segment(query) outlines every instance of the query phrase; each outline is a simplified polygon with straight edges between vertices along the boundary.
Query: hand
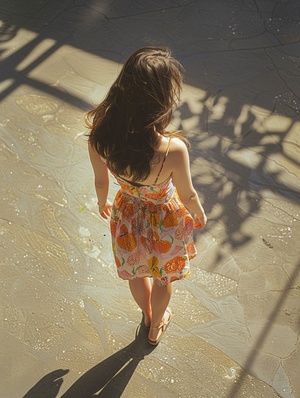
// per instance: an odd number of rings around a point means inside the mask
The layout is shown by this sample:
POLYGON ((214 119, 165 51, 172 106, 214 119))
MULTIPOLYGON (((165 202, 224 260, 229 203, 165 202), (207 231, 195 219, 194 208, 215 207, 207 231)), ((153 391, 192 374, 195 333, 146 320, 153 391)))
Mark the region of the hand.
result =
POLYGON ((203 229, 205 226, 207 222, 207 218, 204 212, 203 214, 199 215, 198 214, 194 214, 194 226, 193 224, 194 229, 203 229))
POLYGON ((108 199, 104 206, 99 207, 99 212, 102 218, 103 217, 105 219, 109 219, 111 215, 112 209, 112 204, 108 199))

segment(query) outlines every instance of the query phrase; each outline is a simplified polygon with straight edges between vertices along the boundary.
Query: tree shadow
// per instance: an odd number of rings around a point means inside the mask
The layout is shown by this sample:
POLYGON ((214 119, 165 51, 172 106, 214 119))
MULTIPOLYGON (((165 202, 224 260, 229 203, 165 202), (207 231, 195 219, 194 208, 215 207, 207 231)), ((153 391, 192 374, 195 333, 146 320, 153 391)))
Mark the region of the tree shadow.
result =
MULTIPOLYGON (((60 398, 83 398, 102 397, 119 398, 123 393, 139 363, 145 356, 150 354, 156 347, 149 344, 147 338, 147 330, 142 324, 138 326, 135 339, 130 344, 98 364, 89 370, 78 379, 60 398)), ((60 369, 52 372, 45 376, 32 388, 25 394, 23 398, 56 398, 63 381, 62 377, 70 371, 60 369)))
MULTIPOLYGON (((243 120, 237 133, 236 127, 243 110, 243 104, 237 109, 234 103, 228 100, 222 116, 217 121, 210 118, 214 107, 218 104, 219 93, 210 107, 204 103, 208 100, 206 96, 197 101, 203 102, 202 111, 198 113, 192 112, 188 102, 183 102, 179 108, 181 123, 178 128, 183 128, 186 121, 197 117, 193 133, 188 137, 191 144, 191 161, 195 176, 194 180, 196 188, 203 198, 206 211, 213 214, 217 206, 218 210, 216 217, 209 217, 208 229, 221 222, 225 232, 218 236, 219 245, 222 249, 227 247, 231 253, 241 247, 259 239, 265 244, 269 250, 277 249, 276 242, 271 244, 261 236, 256 236, 254 230, 243 228, 247 221, 259 216, 264 201, 268 201, 268 197, 280 199, 295 206, 299 206, 300 190, 296 183, 291 184, 288 178, 289 167, 300 168, 300 159, 285 152, 286 142, 299 150, 298 142, 289 142, 289 134, 293 131, 300 116, 296 115, 292 118, 284 118, 286 127, 273 131, 263 127, 255 113, 251 111, 251 106, 243 115, 243 120), (247 156, 252 157, 252 161, 247 161, 247 156), (285 167, 285 161, 289 166, 285 167), (279 156, 281 160, 277 163, 279 156)), ((295 266, 271 311, 262 324, 262 328, 257 338, 253 342, 253 347, 243 360, 239 361, 241 372, 227 394, 228 398, 240 396, 243 383, 249 374, 253 374, 256 361, 277 320, 288 299, 290 289, 297 289, 297 282, 300 270, 300 262, 295 266)), ((284 117, 275 112, 266 113, 263 124, 268 125, 275 113, 277 118, 284 117)), ((217 249, 214 268, 222 259, 222 250, 217 249)), ((299 220, 299 216, 291 211, 289 215, 291 220, 299 220)), ((290 249, 297 257, 297 249, 290 249)), ((280 207, 280 211, 286 212, 284 208, 280 207)), ((196 236, 202 232, 195 231, 196 236)))
MULTIPOLYGON (((145 14, 161 7, 147 2, 141 3, 122 1, 103 2, 82 0, 27 2, 11 0, 0 11, 4 21, 2 43, 9 42, 24 28, 36 33, 35 39, 11 52, 3 61, 1 78, 10 84, 0 93, 3 100, 24 84, 85 110, 92 106, 75 95, 56 86, 43 83, 31 77, 31 72, 40 64, 46 61, 63 45, 75 46, 79 52, 83 50, 116 62, 123 61, 128 54, 139 46, 152 44, 169 45, 186 68, 193 86, 204 90, 205 94, 194 101, 201 109, 196 113, 185 100, 178 109, 180 122, 178 127, 183 129, 187 120, 195 118, 194 132, 190 137, 192 166, 196 172, 195 186, 203 198, 206 211, 209 215, 208 230, 221 222, 224 230, 218 237, 220 248, 226 247, 233 251, 243 247, 255 239, 262 239, 243 227, 247 221, 259 214, 265 193, 269 191, 294 204, 299 204, 300 191, 287 183, 281 168, 269 168, 271 157, 279 155, 299 166, 299 160, 284 151, 284 142, 300 116, 291 105, 299 100, 297 93, 297 70, 288 76, 287 62, 292 63, 292 56, 280 49, 279 35, 268 26, 268 17, 276 17, 272 23, 279 23, 277 18, 287 5, 270 5, 270 11, 265 10, 258 15, 264 24, 260 43, 259 36, 249 44, 247 35, 232 40, 225 26, 230 23, 224 21, 228 16, 218 14, 218 7, 213 6, 208 18, 202 12, 200 2, 189 2, 177 11, 182 13, 185 7, 197 7, 197 26, 190 30, 193 36, 185 49, 183 37, 189 34, 189 30, 173 28, 174 37, 161 37, 160 25, 170 26, 175 21, 190 23, 189 18, 177 14, 155 17, 154 12, 151 23, 147 20, 135 20, 127 16, 136 13, 145 14), (272 114, 280 114, 290 118, 290 125, 277 132, 266 129, 261 133, 259 121, 253 112, 244 110, 249 104, 263 107, 272 114), (21 71, 17 68, 45 38, 54 39, 54 44, 21 71), (219 118, 212 117, 216 109, 223 106, 224 110, 219 118), (244 162, 249 153, 257 162, 244 162), (275 96, 287 93, 280 104, 275 96), (111 21, 120 20, 120 26, 111 21), (291 92, 291 79, 295 88, 291 92), (217 22, 210 25, 209 20, 217 22), (208 33, 202 31, 202 26, 208 33)), ((95 397, 100 396, 119 397, 124 390, 143 355, 147 355, 149 347, 142 347, 136 341, 88 371, 65 393, 64 397, 95 397)), ((26 394, 24 398, 53 398, 57 396, 65 370, 58 370, 46 376, 26 394)), ((266 338, 286 297, 287 286, 257 342, 258 350, 266 338)), ((253 350, 242 366, 250 370, 256 358, 257 351, 253 350)), ((292 40, 296 45, 298 40, 295 32, 295 40, 286 34, 285 40, 292 40)), ((221 260, 222 252, 217 248, 217 262, 221 260)), ((230 396, 234 396, 239 388, 237 384, 230 396)), ((225 2, 220 1, 218 6, 224 6, 225 2)), ((241 7, 248 8, 245 1, 241 7)))
MULTIPOLYGON (((261 127, 256 114, 247 108, 247 112, 243 112, 243 106, 236 108, 234 103, 228 99, 221 116, 215 121, 211 116, 218 105, 223 95, 219 94, 215 96, 214 101, 210 101, 207 95, 200 99, 194 98, 194 102, 202 103, 201 109, 199 113, 191 111, 190 103, 184 101, 179 107, 175 116, 175 120, 180 121, 178 128, 184 130, 185 123, 190 120, 195 120, 193 131, 188 137, 191 144, 190 154, 195 188, 201 194, 206 212, 210 215, 216 213, 216 215, 209 216, 208 227, 212 227, 221 222, 226 232, 220 238, 220 246, 226 245, 235 250, 249 243, 254 238, 243 226, 247 220, 260 212, 264 195, 269 192, 283 199, 299 205, 300 189, 294 184, 290 184, 286 177, 288 169, 276 162, 276 156, 280 156, 283 162, 293 163, 296 168, 300 165, 299 160, 285 153, 284 146, 288 135, 295 126, 296 121, 291 119, 286 129, 278 131, 269 131, 261 127), (243 114, 243 122, 239 121, 241 114, 243 114), (239 129, 235 128, 239 122, 239 129), (209 106, 206 102, 211 102, 209 106)), ((264 121, 266 125, 273 115, 272 113, 266 114, 264 121)), ((297 142, 293 142, 293 146, 297 146, 297 142)))

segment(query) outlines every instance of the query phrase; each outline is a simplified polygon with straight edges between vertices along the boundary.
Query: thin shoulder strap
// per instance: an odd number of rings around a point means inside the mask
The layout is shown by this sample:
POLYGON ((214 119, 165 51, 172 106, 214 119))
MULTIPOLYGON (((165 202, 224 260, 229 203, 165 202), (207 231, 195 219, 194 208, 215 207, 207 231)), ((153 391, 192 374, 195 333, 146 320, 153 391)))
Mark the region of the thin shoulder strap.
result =
POLYGON ((156 178, 154 184, 156 184, 163 168, 164 164, 169 152, 170 146, 171 137, 170 137, 168 142, 166 151, 160 168, 156 178))

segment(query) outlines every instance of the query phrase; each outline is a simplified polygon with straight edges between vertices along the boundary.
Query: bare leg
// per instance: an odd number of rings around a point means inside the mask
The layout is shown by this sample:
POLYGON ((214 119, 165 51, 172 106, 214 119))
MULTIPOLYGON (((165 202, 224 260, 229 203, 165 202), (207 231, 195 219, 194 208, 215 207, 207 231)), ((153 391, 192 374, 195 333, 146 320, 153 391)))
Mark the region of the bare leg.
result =
POLYGON ((146 278, 136 278, 129 281, 129 286, 133 297, 136 302, 143 312, 145 325, 148 326, 151 324, 152 316, 151 305, 150 301, 152 285, 149 278, 145 277, 146 278))
MULTIPOLYGON (((154 282, 153 284, 151 296, 152 318, 151 327, 157 328, 160 324, 163 319, 167 317, 167 314, 165 314, 168 305, 171 298, 172 292, 172 282, 164 286, 159 286, 154 282)), ((157 329, 152 330, 150 327, 149 338, 152 340, 156 340, 158 331, 157 329)))

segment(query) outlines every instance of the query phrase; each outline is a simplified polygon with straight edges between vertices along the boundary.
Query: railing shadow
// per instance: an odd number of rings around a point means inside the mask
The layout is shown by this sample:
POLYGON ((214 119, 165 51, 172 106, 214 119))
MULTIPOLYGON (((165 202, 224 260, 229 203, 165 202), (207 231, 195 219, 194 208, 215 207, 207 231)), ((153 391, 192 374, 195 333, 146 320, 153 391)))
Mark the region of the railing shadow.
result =
MULTIPOLYGON (((125 389, 136 369, 140 361, 154 350, 155 346, 148 345, 147 336, 147 330, 142 324, 138 327, 134 341, 127 346, 101 362, 89 370, 78 379, 60 398, 81 398, 104 397, 117 398, 121 397, 125 389)), ((62 378, 69 370, 56 370, 43 377, 34 387, 27 392, 23 398, 56 398, 63 382, 62 378)))

